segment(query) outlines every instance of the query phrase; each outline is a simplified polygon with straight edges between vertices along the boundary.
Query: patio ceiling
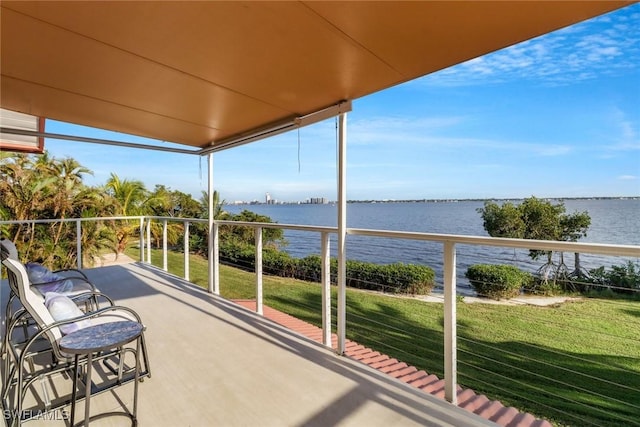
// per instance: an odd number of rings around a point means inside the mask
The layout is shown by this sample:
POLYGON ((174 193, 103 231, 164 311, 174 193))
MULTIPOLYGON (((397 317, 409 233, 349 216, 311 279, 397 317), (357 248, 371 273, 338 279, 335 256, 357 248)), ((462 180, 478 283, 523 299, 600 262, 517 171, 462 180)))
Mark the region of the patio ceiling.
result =
POLYGON ((221 148, 273 126, 305 124, 299 118, 398 84, 633 3, 626 1, 548 1, 338 2, 328 1, 270 2, 30 2, 1 1, 1 107, 36 116, 184 144, 198 149, 221 148))

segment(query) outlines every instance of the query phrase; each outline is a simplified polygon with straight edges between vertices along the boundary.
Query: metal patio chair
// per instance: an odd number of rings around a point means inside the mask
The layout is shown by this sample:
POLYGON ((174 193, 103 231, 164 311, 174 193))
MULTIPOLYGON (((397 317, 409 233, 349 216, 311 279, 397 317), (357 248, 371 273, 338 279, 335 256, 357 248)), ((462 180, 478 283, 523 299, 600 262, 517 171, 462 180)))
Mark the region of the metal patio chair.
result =
MULTIPOLYGON (((64 334, 64 326, 73 326, 80 327, 109 322, 134 321, 142 324, 141 319, 135 311, 123 306, 118 306, 107 296, 98 292, 77 295, 73 298, 95 298, 104 306, 97 309, 69 319, 56 321, 45 305, 41 296, 30 286, 25 268, 20 262, 2 253, 2 263, 6 268, 10 284, 16 291, 23 307, 15 313, 14 320, 6 332, 8 344, 5 365, 5 378, 2 391, 2 407, 12 416, 9 425, 19 425, 35 414, 57 410, 71 403, 71 391, 66 393, 54 384, 57 379, 63 388, 71 381, 61 381, 60 378, 72 379, 73 357, 60 349, 59 343, 64 334), (22 336, 19 326, 21 320, 31 317, 32 321, 26 337, 22 336), (25 399, 29 392, 36 405, 25 408, 25 399), (39 380, 43 391, 38 394, 36 384, 39 380)), ((139 378, 150 377, 150 372, 146 346, 143 333, 140 339, 140 355, 134 349, 125 346, 101 352, 92 357, 94 362, 101 361, 106 368, 101 382, 91 389, 91 394, 98 394, 134 380, 131 367, 125 363, 126 354, 133 354, 136 365, 141 355, 139 378)), ((90 383, 84 387, 93 387, 90 383)))
MULTIPOLYGON (((95 292, 100 291, 89 280, 87 276, 81 271, 77 269, 65 269, 52 272, 58 278, 54 280, 36 283, 32 282, 30 284, 37 293, 44 299, 45 289, 50 286, 59 284, 64 282, 71 285, 69 290, 62 293, 68 296, 72 296, 89 292, 95 292)), ((4 331, 3 340, 0 349, 0 358, 4 357, 7 349, 6 332, 11 326, 17 313, 18 308, 15 308, 18 291, 14 288, 10 281, 10 292, 4 312, 4 331)), ((14 243, 10 239, 0 238, 0 250, 3 256, 19 261, 18 253, 14 243)), ((90 310, 89 304, 93 304, 95 308, 96 300, 84 298, 85 310, 90 310)), ((24 319, 23 324, 25 327, 28 323, 28 319, 24 319)))

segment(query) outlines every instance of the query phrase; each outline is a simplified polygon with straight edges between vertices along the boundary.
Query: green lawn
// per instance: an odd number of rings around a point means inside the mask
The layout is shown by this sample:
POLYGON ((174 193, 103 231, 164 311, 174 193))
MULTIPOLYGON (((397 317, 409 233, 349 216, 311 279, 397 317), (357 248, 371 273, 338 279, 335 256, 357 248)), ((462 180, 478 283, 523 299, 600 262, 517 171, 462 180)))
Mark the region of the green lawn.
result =
MULTIPOLYGON (((457 312, 458 337, 458 384, 549 420, 558 425, 640 425, 640 301, 585 299, 552 307, 517 306, 458 303, 457 312)), ((443 377, 443 308, 442 304, 347 290, 347 337, 431 373, 443 377)), ((264 276, 264 304, 319 326, 321 321, 320 302, 320 286, 314 283, 264 276)), ((255 298, 255 274, 221 265, 221 294, 227 298, 255 298)), ((206 287, 207 260, 191 255, 190 281, 206 287)), ((169 271, 179 276, 183 274, 183 254, 168 253, 169 271)), ((152 251, 152 260, 155 265, 162 265, 161 251, 152 251)), ((332 300, 335 320, 335 289, 332 300)))

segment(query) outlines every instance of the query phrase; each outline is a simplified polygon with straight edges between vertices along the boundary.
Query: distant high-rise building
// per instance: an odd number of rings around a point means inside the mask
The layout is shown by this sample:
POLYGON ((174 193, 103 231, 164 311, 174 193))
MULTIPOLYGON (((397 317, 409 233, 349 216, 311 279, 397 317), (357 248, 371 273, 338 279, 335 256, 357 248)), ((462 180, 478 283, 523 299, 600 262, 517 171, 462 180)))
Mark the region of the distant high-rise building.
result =
POLYGON ((267 204, 271 204, 271 200, 272 201, 270 193, 267 192, 265 196, 265 203, 267 204))
POLYGON ((318 198, 310 198, 310 204, 327 204, 328 202, 326 198, 322 198, 316 197, 318 198))

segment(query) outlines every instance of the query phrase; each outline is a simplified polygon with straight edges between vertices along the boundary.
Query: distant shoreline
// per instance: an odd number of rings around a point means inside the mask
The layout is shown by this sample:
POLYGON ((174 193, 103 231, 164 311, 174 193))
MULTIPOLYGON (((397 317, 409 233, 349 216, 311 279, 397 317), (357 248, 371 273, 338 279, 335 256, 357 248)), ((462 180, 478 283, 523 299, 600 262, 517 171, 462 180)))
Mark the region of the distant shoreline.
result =
MULTIPOLYGON (((497 202, 513 202, 522 201, 526 198, 463 198, 461 199, 382 199, 360 200, 347 200, 347 203, 444 203, 467 202, 484 202, 488 201, 497 202)), ((546 200, 560 201, 571 200, 640 200, 640 196, 593 196, 589 197, 539 197, 539 199, 546 200)), ((239 205, 325 205, 329 205, 337 203, 336 201, 328 201, 324 203, 294 202, 282 202, 268 203, 256 201, 246 202, 226 203, 226 205, 238 206, 239 205)))

